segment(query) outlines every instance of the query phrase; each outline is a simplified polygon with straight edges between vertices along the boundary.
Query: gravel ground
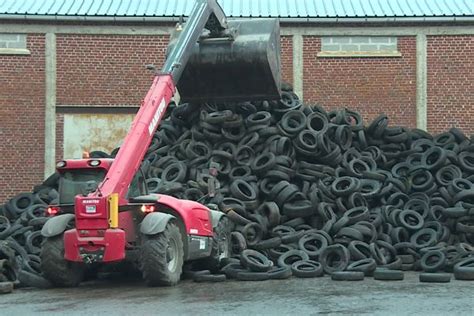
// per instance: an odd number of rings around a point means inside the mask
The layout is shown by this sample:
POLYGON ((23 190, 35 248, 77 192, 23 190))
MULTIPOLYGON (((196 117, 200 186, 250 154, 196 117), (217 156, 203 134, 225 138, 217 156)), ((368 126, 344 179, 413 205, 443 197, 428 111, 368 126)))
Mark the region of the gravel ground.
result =
POLYGON ((304 315, 327 314, 410 315, 474 315, 474 282, 453 280, 446 284, 428 284, 419 282, 417 273, 405 273, 405 281, 378 281, 371 278, 358 282, 336 282, 327 277, 311 279, 296 279, 255 282, 228 281, 224 283, 195 283, 191 281, 183 281, 178 286, 170 288, 148 288, 142 282, 109 279, 85 283, 78 288, 41 290, 33 289, 19 289, 10 294, 0 296, 0 310, 2 315, 49 315, 56 314, 79 315, 103 315, 107 313, 114 315, 248 315, 304 315))

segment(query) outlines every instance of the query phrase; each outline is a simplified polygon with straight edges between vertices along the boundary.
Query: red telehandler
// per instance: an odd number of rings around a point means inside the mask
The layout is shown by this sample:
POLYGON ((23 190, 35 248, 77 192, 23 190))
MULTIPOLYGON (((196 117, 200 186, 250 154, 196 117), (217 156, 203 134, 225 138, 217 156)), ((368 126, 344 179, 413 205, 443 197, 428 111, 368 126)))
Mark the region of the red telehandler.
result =
POLYGON ((280 99, 280 58, 279 25, 276 19, 227 20, 216 0, 197 0, 184 26, 179 24, 169 46, 166 61, 161 71, 156 73, 152 84, 115 159, 80 159, 59 161, 57 165, 59 176, 59 204, 50 206, 47 211, 51 217, 43 227, 42 234, 45 239, 41 253, 41 267, 45 276, 56 286, 78 286, 88 268, 127 260, 136 264, 148 285, 175 285, 179 280, 184 262, 198 260, 214 265, 221 259, 229 255, 229 229, 223 213, 196 202, 159 194, 148 194, 141 168, 142 161, 177 87, 182 101, 197 105, 203 102, 229 102, 280 99))

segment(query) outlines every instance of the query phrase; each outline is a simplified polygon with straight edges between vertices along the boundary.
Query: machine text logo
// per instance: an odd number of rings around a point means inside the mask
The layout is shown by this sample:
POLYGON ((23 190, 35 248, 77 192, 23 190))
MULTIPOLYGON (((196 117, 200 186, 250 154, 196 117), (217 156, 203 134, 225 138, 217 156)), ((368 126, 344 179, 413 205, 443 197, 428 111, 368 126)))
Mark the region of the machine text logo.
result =
POLYGON ((149 125, 149 134, 152 135, 153 135, 154 130, 158 123, 166 105, 164 98, 163 98, 160 103, 156 111, 150 124, 149 125))

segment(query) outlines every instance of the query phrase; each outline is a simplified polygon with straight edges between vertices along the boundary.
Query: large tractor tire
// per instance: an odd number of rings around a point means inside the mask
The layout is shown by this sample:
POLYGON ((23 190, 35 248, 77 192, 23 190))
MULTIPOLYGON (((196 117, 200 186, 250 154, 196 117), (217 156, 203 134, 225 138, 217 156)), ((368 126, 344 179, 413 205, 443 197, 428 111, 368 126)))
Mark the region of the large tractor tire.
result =
POLYGON ((141 267, 143 278, 148 286, 171 286, 175 285, 179 282, 182 271, 184 256, 184 250, 182 237, 179 229, 174 223, 169 222, 163 232, 153 236, 144 236, 142 241, 141 254, 141 267))
POLYGON ((54 285, 58 287, 77 287, 84 278, 85 268, 84 264, 75 262, 71 262, 64 259, 64 248, 63 235, 59 235, 51 238, 47 238, 43 243, 40 255, 41 259, 41 269, 45 277, 54 285))
POLYGON ((226 217, 221 217, 218 224, 214 230, 214 236, 212 240, 212 247, 210 256, 206 258, 201 259, 197 262, 200 269, 204 269, 209 270, 214 273, 219 271, 220 267, 220 263, 222 259, 231 257, 232 244, 231 243, 231 232, 229 219, 226 217))

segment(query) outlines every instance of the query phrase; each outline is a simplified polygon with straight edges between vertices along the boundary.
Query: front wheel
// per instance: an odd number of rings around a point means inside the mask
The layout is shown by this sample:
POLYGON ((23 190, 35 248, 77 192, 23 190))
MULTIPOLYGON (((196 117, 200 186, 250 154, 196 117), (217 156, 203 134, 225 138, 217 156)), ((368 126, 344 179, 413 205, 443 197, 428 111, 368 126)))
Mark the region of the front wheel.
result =
POLYGON ((77 287, 83 279, 85 271, 85 266, 81 263, 68 261, 64 257, 64 246, 63 235, 47 238, 43 243, 40 255, 41 259, 41 269, 45 277, 54 285, 60 287, 77 287))
POLYGON ((228 258, 231 256, 231 251, 232 247, 230 233, 231 235, 230 223, 227 217, 221 217, 218 224, 214 229, 214 235, 212 241, 212 247, 210 256, 206 258, 199 260, 199 267, 203 269, 207 269, 213 272, 219 271, 221 259, 228 258))
POLYGON ((180 279, 184 258, 184 250, 183 243, 180 231, 176 224, 169 222, 163 232, 152 236, 144 236, 141 248, 141 262, 140 264, 144 281, 150 286, 172 286, 177 284, 180 279))

